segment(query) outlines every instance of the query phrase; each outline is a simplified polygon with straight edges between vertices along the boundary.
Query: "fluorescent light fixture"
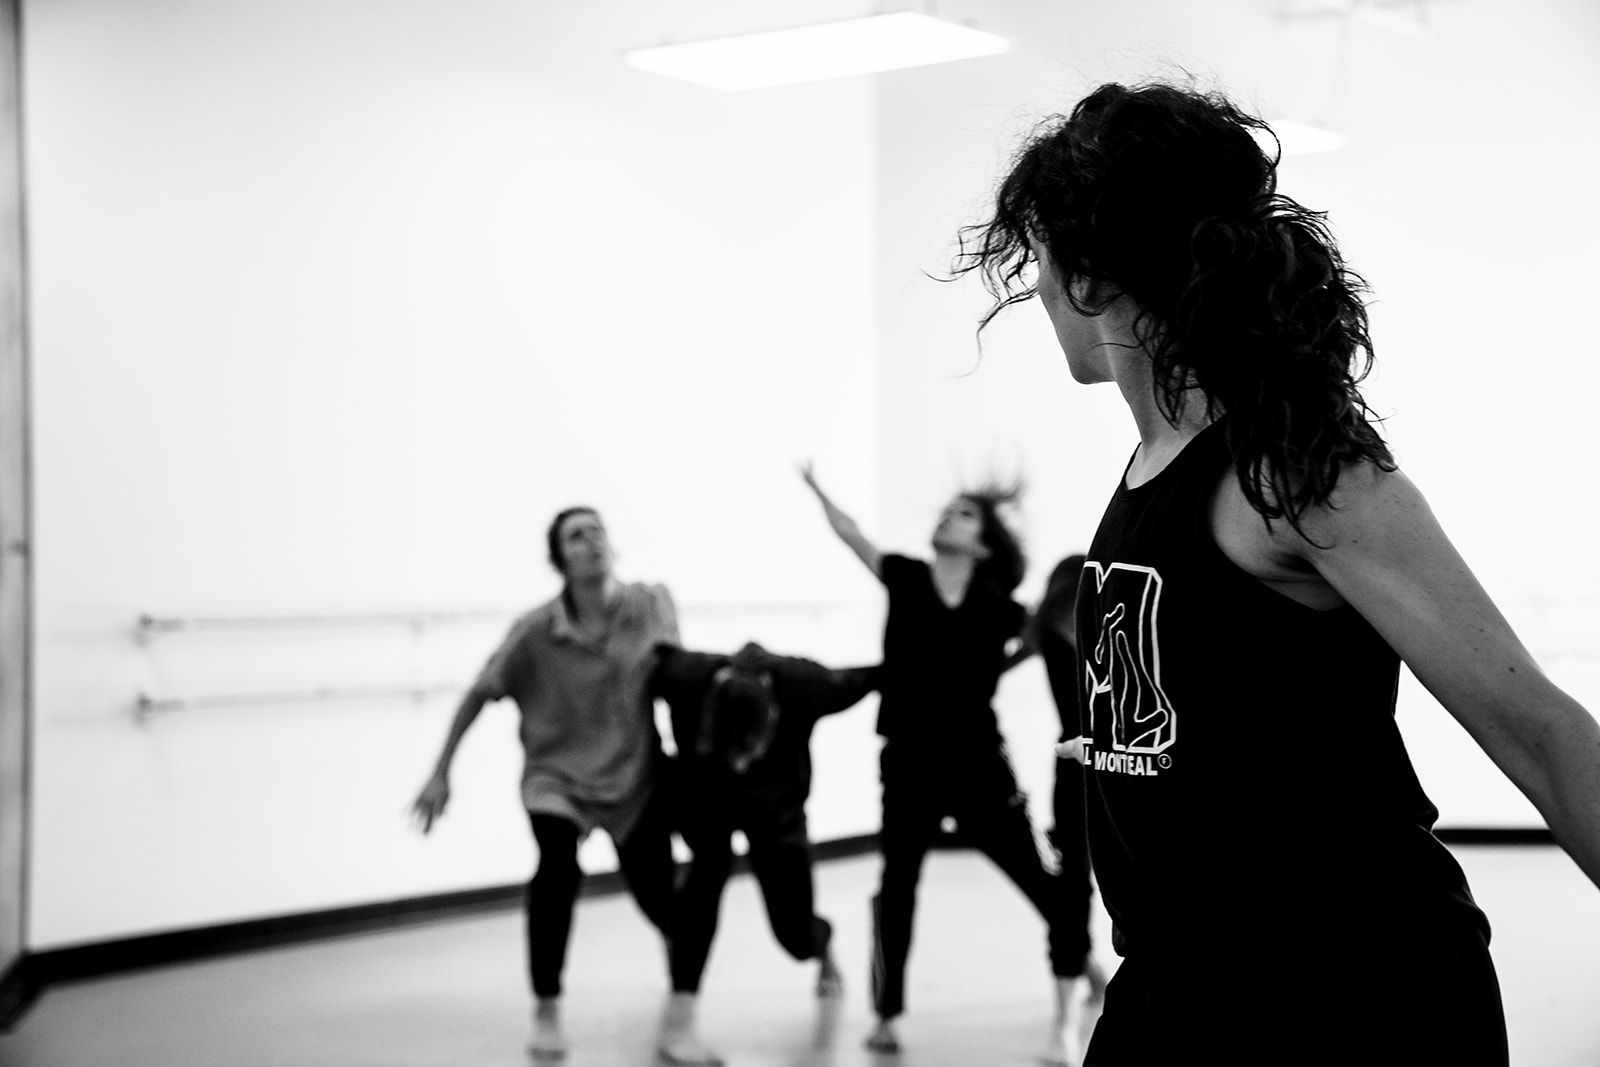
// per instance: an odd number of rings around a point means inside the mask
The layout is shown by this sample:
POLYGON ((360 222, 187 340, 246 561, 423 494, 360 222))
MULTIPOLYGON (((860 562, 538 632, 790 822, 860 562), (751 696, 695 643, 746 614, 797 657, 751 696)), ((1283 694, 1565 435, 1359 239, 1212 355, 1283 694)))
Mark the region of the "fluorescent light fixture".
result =
MULTIPOLYGON (((1344 147, 1344 136, 1336 132, 1319 126, 1288 119, 1272 119, 1267 122, 1278 137, 1284 157, 1334 151, 1344 147)), ((1273 140, 1262 131, 1252 131, 1265 151, 1270 154, 1274 149, 1273 140)))
POLYGON ((1329 17, 1347 17, 1399 35, 1416 38, 1425 36, 1429 30, 1426 0, 1300 0, 1299 4, 1290 2, 1280 13, 1280 18, 1287 22, 1300 22, 1329 17))
POLYGON ((629 51, 623 57, 628 66, 728 92, 880 72, 1003 53, 1011 47, 1008 39, 917 12, 901 12, 772 31, 629 51))
POLYGON ((1394 6, 1385 7, 1372 4, 1364 4, 1357 7, 1352 13, 1355 18, 1377 28, 1410 38, 1422 38, 1428 34, 1429 26, 1425 9, 1420 3, 1405 9, 1394 6))

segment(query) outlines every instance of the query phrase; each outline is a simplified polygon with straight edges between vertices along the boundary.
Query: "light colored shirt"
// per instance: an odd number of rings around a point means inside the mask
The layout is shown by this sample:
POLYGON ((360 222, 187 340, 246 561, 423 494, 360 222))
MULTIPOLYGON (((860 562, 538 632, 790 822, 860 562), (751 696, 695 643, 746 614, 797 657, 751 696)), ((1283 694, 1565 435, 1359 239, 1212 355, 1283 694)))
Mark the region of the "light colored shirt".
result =
POLYGON ((474 686, 487 699, 511 698, 519 706, 525 759, 522 787, 523 802, 529 811, 573 819, 584 833, 599 825, 620 842, 634 825, 650 797, 661 749, 649 687, 657 643, 679 643, 675 606, 665 586, 636 583, 622 585, 601 635, 588 638, 575 627, 561 595, 518 619, 481 672, 474 686))

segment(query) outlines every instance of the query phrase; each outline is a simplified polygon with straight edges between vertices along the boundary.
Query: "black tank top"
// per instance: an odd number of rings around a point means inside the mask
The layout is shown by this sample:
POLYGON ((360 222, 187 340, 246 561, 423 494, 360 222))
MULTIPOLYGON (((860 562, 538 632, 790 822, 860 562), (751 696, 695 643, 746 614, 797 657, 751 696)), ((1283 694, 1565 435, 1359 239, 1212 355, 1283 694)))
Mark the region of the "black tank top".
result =
POLYGON ((1093 861, 1108 909, 1128 950, 1193 949, 1252 935, 1364 945, 1388 926, 1429 921, 1483 923, 1459 866, 1430 830, 1438 814, 1416 778, 1394 718, 1400 658, 1352 607, 1316 612, 1272 590, 1225 558, 1210 531, 1210 499, 1231 465, 1221 422, 1202 431, 1157 477, 1131 490, 1121 482, 1094 537, 1079 592, 1077 623, 1084 675, 1079 691, 1080 725, 1088 743, 1088 812, 1093 861))
POLYGON ((878 732, 902 751, 913 748, 925 754, 963 755, 996 747, 1002 742, 992 703, 1006 659, 1007 642, 1020 633, 1027 613, 1009 594, 974 577, 960 604, 953 608, 941 601, 928 562, 888 553, 882 558, 881 577, 889 596, 885 623, 878 732))

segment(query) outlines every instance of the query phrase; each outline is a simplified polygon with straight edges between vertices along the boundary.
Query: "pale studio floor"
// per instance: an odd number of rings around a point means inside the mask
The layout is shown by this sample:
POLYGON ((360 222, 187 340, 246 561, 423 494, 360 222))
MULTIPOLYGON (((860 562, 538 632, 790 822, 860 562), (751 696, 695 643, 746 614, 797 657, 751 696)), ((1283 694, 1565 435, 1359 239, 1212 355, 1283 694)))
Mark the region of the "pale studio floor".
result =
MULTIPOLYGON (((522 1048, 528 1014, 520 914, 506 912, 87 981, 50 988, 11 1034, 0 1036, 0 1063, 8 1067, 442 1067, 448 1065, 528 1067, 522 1048)), ((871 1017, 866 1002, 867 904, 879 867, 874 856, 837 861, 818 867, 820 909, 834 920, 848 992, 824 1009, 809 995, 813 968, 784 958, 766 931, 758 897, 746 877, 731 883, 704 993, 703 1029, 735 1067, 981 1067, 1031 1063, 1049 1008, 1040 926, 1020 897, 975 853, 934 853, 926 872, 899 1057, 872 1056, 861 1047, 871 1017)), ((1600 1066, 1600 897, 1564 855, 1549 847, 1456 848, 1495 927, 1493 948, 1503 986, 1515 1065, 1522 1067, 1600 1066)), ((653 1039, 665 983, 660 945, 624 897, 604 897, 581 903, 568 976, 570 1067, 644 1067, 655 1063, 653 1039)), ((1115 966, 1101 912, 1096 946, 1108 966, 1115 966)), ((1359 1027, 1359 993, 1352 991, 1351 1024, 1359 1027)))

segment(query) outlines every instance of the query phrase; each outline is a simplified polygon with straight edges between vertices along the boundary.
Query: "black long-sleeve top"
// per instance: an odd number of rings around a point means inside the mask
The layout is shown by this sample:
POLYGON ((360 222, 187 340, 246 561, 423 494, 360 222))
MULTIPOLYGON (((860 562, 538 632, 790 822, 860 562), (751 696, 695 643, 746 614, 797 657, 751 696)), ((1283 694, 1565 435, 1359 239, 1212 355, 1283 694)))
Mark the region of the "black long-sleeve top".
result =
POLYGON ((809 743, 815 724, 824 716, 849 709, 878 687, 878 666, 832 669, 808 659, 774 654, 753 645, 740 654, 740 669, 755 668, 771 675, 773 696, 778 709, 773 736, 766 750, 741 774, 734 773, 723 753, 699 754, 707 698, 717 672, 733 663, 733 656, 691 651, 665 644, 657 648, 659 658, 652 680, 652 693, 668 703, 674 738, 685 766, 685 780, 700 787, 725 788, 769 816, 801 812, 809 793, 812 770, 809 743))

